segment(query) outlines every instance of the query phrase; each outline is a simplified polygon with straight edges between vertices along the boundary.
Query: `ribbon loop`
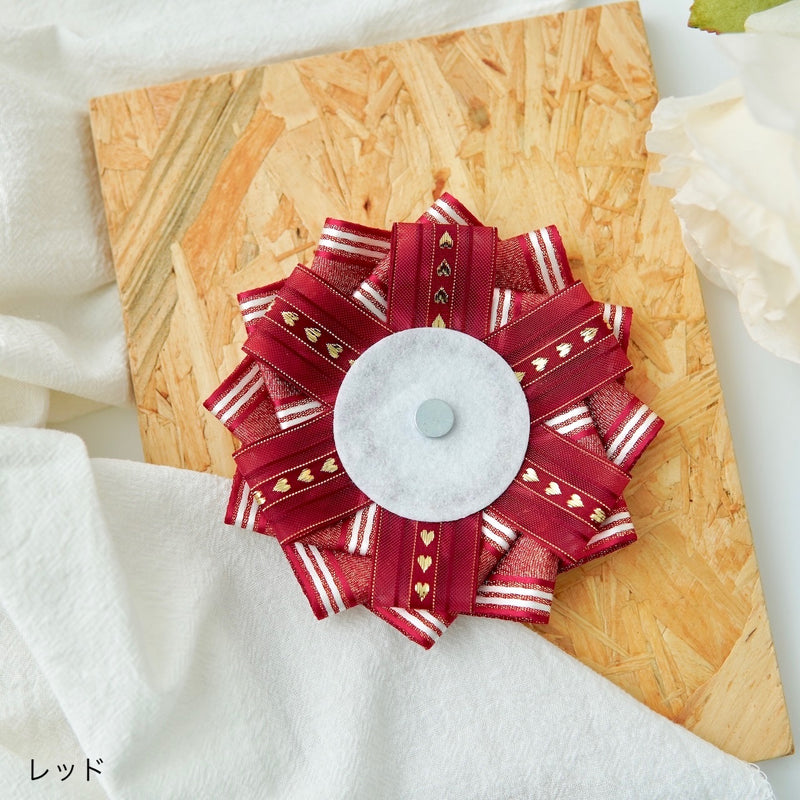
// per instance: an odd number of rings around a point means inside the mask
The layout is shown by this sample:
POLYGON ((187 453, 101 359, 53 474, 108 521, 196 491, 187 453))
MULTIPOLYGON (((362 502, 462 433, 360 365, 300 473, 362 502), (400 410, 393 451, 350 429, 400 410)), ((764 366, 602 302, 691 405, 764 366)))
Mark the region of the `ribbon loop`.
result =
POLYGON ((234 454, 238 468, 250 487, 256 500, 269 517, 269 523, 280 543, 286 544, 300 538, 305 534, 343 518, 369 504, 370 500, 353 484, 341 465, 333 443, 332 424, 333 412, 327 412, 301 424, 262 439, 242 448, 234 454))
POLYGON ((349 367, 364 350, 391 332, 388 328, 352 299, 332 287, 321 278, 303 267, 297 267, 285 282, 280 294, 264 317, 264 323, 251 332, 243 347, 245 351, 270 366, 298 386, 307 394, 328 405, 333 405, 340 385, 349 367))
POLYGON ((424 610, 439 614, 472 613, 477 590, 479 557, 481 545, 481 516, 476 514, 451 522, 427 523, 409 520, 379 509, 373 578, 372 603, 374 607, 399 607, 424 610))
POLYGON ((582 284, 578 282, 555 294, 521 317, 486 336, 483 341, 507 360, 515 371, 529 400, 532 426, 566 407, 589 396, 600 387, 614 380, 631 368, 630 362, 602 318, 602 314, 582 284))
POLYGON ((418 327, 438 327, 458 330, 481 339, 488 333, 495 281, 496 229, 478 226, 396 223, 393 229, 391 258, 388 281, 389 289, 388 322, 394 331, 418 327))
POLYGON ((543 425, 532 427, 528 449, 519 474, 508 489, 490 506, 489 513, 497 513, 514 529, 530 535, 544 544, 568 563, 575 563, 585 554, 586 543, 595 536, 611 510, 617 503, 630 479, 628 475, 606 460, 583 448, 575 442, 543 425))

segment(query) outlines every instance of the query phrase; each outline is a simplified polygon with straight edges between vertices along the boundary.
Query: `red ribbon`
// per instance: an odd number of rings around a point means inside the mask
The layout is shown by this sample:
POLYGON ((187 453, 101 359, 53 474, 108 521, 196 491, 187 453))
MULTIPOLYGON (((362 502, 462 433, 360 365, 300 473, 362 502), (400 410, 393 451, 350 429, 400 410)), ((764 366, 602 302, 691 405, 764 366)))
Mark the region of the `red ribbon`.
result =
POLYGON ((428 523, 412 521, 381 510, 376 544, 372 591, 372 605, 378 607, 397 607, 421 609, 440 614, 470 613, 474 608, 477 586, 480 545, 480 516, 476 514, 451 522, 428 523))
POLYGON ((300 538, 307 532, 317 530, 350 514, 369 503, 369 499, 350 480, 341 466, 333 443, 332 410, 311 420, 258 441, 239 450, 234 456, 240 471, 253 491, 260 492, 259 500, 263 499, 262 512, 267 514, 276 536, 281 544, 287 544, 300 538))
POLYGON ((389 288, 388 321, 394 331, 436 325, 464 332, 477 338, 484 338, 489 330, 492 295, 495 285, 495 257, 497 241, 496 228, 398 223, 393 228, 391 257, 388 284, 389 288))
POLYGON ((332 407, 342 380, 350 365, 362 352, 392 331, 373 317, 355 302, 303 267, 297 267, 284 284, 270 311, 264 317, 264 324, 253 330, 242 348, 301 388, 305 393, 332 407))
POLYGON ((521 385, 528 399, 533 426, 575 402, 589 396, 597 389, 624 374, 631 366, 624 352, 604 322, 597 306, 581 283, 575 283, 556 294, 514 322, 502 327, 484 339, 485 343, 505 358, 521 376, 521 385))
MULTIPOLYGON (((386 259, 386 232, 329 220, 319 264, 336 264, 337 247, 374 273, 360 288, 339 284, 336 270, 297 268, 286 281, 244 295, 248 308, 265 306, 250 316, 245 351, 261 367, 263 387, 247 362, 205 403, 234 431, 250 431, 249 396, 257 397, 259 408, 267 395, 278 409, 285 395, 308 419, 248 441, 235 455, 238 470, 232 500, 238 517, 254 516, 258 530, 271 531, 282 544, 319 617, 361 602, 426 646, 434 628, 444 628, 458 613, 489 614, 513 604, 506 617, 546 620, 552 583, 527 574, 525 565, 556 554, 563 566, 578 563, 597 551, 606 519, 622 531, 632 528, 621 496, 630 476, 607 457, 590 423, 597 446, 564 434, 547 421, 562 412, 579 426, 584 401, 617 383, 631 366, 608 321, 612 312, 597 302, 571 277, 557 232, 551 227, 519 239, 519 260, 529 265, 534 284, 550 294, 507 292, 500 303, 498 252, 507 253, 508 243, 499 243, 495 228, 482 227, 455 199, 445 195, 423 223, 394 225, 386 259), (333 404, 348 368, 367 348, 393 332, 421 326, 448 327, 479 338, 501 355, 517 374, 530 406, 531 433, 523 466, 511 486, 484 512, 446 523, 407 520, 378 507, 352 483, 339 461, 332 435, 333 404), (364 536, 361 553, 354 553, 348 538, 364 536), (508 549, 526 556, 521 560, 504 556, 508 549), (354 530, 353 514, 365 531, 354 530)), ((619 387, 600 403, 599 412, 612 415, 620 454, 639 454, 654 433, 634 439, 642 405, 635 400, 615 411, 619 387)), ((614 531, 614 547, 625 542, 614 531)), ((621 333, 627 338, 629 315, 621 333)))

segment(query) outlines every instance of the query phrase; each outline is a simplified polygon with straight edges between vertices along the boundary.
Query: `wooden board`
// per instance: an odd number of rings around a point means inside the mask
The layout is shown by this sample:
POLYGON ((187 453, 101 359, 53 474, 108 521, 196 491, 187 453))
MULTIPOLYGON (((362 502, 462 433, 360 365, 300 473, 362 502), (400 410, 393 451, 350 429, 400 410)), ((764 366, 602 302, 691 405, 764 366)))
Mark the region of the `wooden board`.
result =
POLYGON ((596 297, 634 306, 631 388, 666 420, 666 427, 637 466, 627 497, 641 540, 623 551, 560 577, 551 623, 539 632, 656 710, 738 757, 754 760, 790 753, 792 740, 698 282, 664 191, 648 184, 655 165, 646 155, 644 137, 657 93, 638 5, 625 3, 315 58, 93 99, 91 106, 93 135, 129 341, 131 367, 146 457, 154 462, 231 475, 233 441, 200 404, 239 360, 244 333, 235 302, 236 292, 286 276, 298 261, 309 261, 326 215, 378 226, 416 218, 446 187, 505 237, 551 223, 559 225, 571 263, 596 297))

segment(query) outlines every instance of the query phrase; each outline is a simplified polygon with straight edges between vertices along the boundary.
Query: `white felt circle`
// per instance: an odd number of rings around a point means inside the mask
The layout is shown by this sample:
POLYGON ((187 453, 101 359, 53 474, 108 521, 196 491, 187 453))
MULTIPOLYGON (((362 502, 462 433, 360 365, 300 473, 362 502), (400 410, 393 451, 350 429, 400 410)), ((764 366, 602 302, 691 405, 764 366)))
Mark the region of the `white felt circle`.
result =
POLYGON ((392 334, 376 343, 358 358, 345 376, 335 403, 333 428, 336 447, 343 466, 352 481, 377 504, 402 517, 425 522, 452 521, 488 507, 509 485, 519 471, 528 443, 530 423, 527 401, 512 368, 494 351, 474 337, 450 329, 418 328, 392 334), (415 414, 422 403, 431 398, 443 399, 452 409, 456 418, 451 431, 439 438, 428 438, 415 427, 415 414))

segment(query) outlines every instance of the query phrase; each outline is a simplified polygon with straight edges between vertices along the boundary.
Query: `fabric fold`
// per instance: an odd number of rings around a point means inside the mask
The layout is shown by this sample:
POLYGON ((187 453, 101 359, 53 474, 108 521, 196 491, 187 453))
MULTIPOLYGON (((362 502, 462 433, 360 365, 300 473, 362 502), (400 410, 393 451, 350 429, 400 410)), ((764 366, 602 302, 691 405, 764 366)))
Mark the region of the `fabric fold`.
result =
MULTIPOLYGON (((43 782, 30 780, 30 757, 84 764, 84 758, 102 758, 101 774, 82 779, 80 797, 224 797, 235 780, 239 798, 405 798, 413 796, 484 798, 524 796, 540 800, 638 800, 643 797, 769 800, 772 791, 754 768, 725 754, 658 715, 526 628, 462 616, 431 651, 411 647, 374 616, 358 608, 318 624, 297 599, 301 592, 274 540, 229 528, 216 518, 230 487, 226 479, 176 469, 123 461, 89 460, 80 440, 66 433, 0 428, 0 499, 8 523, 0 532, 0 607, 19 635, 1 625, 5 672, 19 689, 45 682, 52 692, 47 739, 34 730, 0 751, 5 793, 21 800, 49 797, 43 782), (527 758, 508 742, 521 743, 546 757, 527 758), (575 747, 602 738, 603 748, 575 747)), ((435 635, 446 623, 421 611, 401 621, 421 637, 435 635)), ((481 596, 523 598, 527 593, 487 589, 481 596)), ((58 781, 53 797, 77 791, 58 781)))

